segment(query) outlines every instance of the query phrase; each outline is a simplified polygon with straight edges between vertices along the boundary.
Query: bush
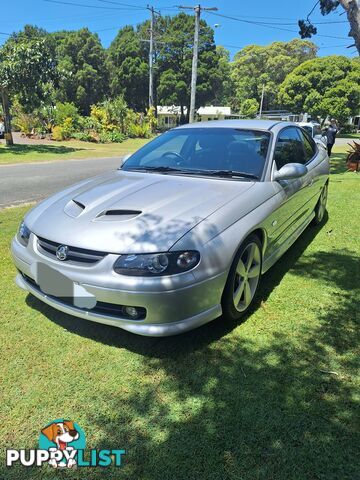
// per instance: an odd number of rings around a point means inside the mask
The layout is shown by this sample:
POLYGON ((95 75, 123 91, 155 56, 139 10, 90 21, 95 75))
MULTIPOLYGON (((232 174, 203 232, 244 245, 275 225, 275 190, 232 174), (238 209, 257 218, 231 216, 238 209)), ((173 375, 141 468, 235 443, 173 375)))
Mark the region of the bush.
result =
POLYGON ((35 130, 40 127, 39 119, 34 115, 25 113, 17 109, 16 114, 13 122, 14 126, 22 133, 27 136, 29 136, 37 131, 35 130))
POLYGON ((73 119, 69 117, 70 118, 66 118, 61 126, 56 126, 53 128, 52 137, 53 140, 58 141, 70 139, 74 134, 74 130, 73 119))
POLYGON ((129 137, 132 138, 150 138, 151 134, 151 132, 149 124, 145 122, 141 123, 143 124, 131 124, 129 127, 129 137))
POLYGON ((63 126, 65 121, 71 118, 73 126, 77 126, 80 117, 78 111, 77 107, 72 103, 66 102, 65 103, 57 102, 54 111, 54 122, 55 126, 63 126))
POLYGON ((126 138, 127 137, 118 131, 108 131, 110 132, 103 131, 105 132, 101 132, 99 138, 101 143, 122 143, 126 138))
POLYGON ((81 141, 92 142, 97 142, 97 134, 94 132, 85 131, 83 132, 77 132, 73 134, 73 138, 81 141))
POLYGON ((344 124, 346 125, 342 126, 340 134, 349 134, 356 133, 357 131, 357 127, 355 125, 351 124, 344 124))

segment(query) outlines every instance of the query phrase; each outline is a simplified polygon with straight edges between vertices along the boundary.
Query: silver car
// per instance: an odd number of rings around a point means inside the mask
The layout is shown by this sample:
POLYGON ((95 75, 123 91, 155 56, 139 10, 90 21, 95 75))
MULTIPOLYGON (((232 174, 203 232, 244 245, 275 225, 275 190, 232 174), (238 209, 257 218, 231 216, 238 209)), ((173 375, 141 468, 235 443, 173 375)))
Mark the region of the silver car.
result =
POLYGON ((83 181, 56 194, 39 204, 26 215, 12 243, 12 254, 18 273, 16 280, 18 285, 42 301, 61 311, 81 318, 119 327, 137 334, 151 336, 165 336, 182 333, 221 316, 236 320, 245 314, 254 300, 262 274, 274 264, 311 222, 317 224, 322 221, 326 206, 329 172, 329 162, 326 149, 293 123, 256 120, 226 120, 184 125, 157 137, 128 158, 119 170, 83 181))

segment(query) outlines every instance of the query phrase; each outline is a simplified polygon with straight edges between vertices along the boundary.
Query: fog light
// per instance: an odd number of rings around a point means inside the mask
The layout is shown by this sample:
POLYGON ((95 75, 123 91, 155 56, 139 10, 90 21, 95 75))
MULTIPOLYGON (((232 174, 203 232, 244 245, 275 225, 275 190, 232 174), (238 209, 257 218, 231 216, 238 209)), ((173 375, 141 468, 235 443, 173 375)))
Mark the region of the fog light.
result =
POLYGON ((135 307, 130 306, 126 306, 124 309, 125 313, 130 317, 136 319, 134 318, 138 318, 139 314, 138 309, 135 307))

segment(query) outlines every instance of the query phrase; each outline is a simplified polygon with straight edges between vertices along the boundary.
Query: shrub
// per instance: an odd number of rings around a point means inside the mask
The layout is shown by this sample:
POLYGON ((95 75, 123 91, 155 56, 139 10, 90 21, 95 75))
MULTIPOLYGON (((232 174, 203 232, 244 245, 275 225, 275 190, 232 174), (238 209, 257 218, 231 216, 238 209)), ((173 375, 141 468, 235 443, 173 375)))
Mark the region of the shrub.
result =
POLYGON ((103 143, 119 143, 123 142, 126 138, 127 137, 120 132, 118 131, 109 131, 107 132, 105 131, 100 133, 100 142, 103 143))
POLYGON ((90 118, 94 121, 101 125, 101 126, 106 128, 109 123, 111 123, 108 115, 106 110, 103 106, 99 105, 92 105, 91 108, 90 118))
POLYGON ((54 111, 54 122, 55 126, 62 126, 66 120, 70 118, 72 121, 73 126, 77 126, 80 117, 78 111, 77 107, 72 103, 66 102, 65 103, 57 102, 54 111))
POLYGON ((357 171, 359 170, 360 162, 360 143, 354 141, 354 142, 348 144, 351 148, 347 153, 346 163, 349 169, 353 171, 357 171))
POLYGON ((15 127, 22 133, 27 136, 29 136, 34 133, 35 133, 36 129, 40 127, 40 123, 38 118, 34 115, 25 113, 21 110, 17 110, 14 119, 13 123, 15 127))
POLYGON ((130 138, 149 138, 151 135, 150 127, 148 123, 144 122, 141 124, 131 124, 129 128, 129 134, 130 138))
POLYGON ((69 118, 64 119, 63 124, 59 126, 55 126, 53 129, 52 135, 52 139, 58 141, 70 139, 74 134, 74 130, 73 119, 69 117, 69 118))
POLYGON ((357 131, 357 127, 355 125, 351 124, 345 124, 341 129, 341 134, 349 134, 356 133, 357 131))
POLYGON ((95 132, 92 133, 88 131, 83 131, 85 132, 77 132, 73 134, 73 138, 81 141, 92 142, 97 142, 97 140, 95 132))

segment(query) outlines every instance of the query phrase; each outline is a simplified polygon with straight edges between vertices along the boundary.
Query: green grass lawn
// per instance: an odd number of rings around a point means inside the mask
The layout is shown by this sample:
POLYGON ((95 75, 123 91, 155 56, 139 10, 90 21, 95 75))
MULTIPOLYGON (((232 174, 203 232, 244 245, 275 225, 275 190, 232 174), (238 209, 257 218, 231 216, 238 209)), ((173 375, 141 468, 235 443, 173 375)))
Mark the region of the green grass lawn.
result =
MULTIPOLYGON (((16 272, 9 255, 9 244, 27 208, 12 208, 0 212, 1 251, 0 343, 1 347, 0 442, 3 448, 36 448, 40 430, 47 422, 60 417, 72 418, 86 431, 88 448, 124 448, 128 450, 122 470, 91 469, 63 472, 64 478, 154 480, 354 480, 359 478, 359 379, 357 375, 359 363, 359 289, 360 175, 344 173, 343 154, 337 146, 332 161, 332 172, 329 192, 328 217, 320 227, 310 227, 273 268, 264 276, 256 304, 251 314, 241 323, 230 323, 221 318, 195 331, 174 338, 150 339, 135 336, 118 329, 95 324, 59 313, 18 289, 12 282, 16 272)), ((46 466, 41 469, 7 468, 1 466, 0 477, 7 480, 56 479, 63 476, 46 466)))
POLYGON ((75 159, 97 158, 106 157, 121 156, 136 150, 150 140, 147 139, 128 139, 121 143, 101 144, 72 140, 64 142, 53 142, 52 144, 24 145, 17 144, 12 147, 7 147, 3 144, 0 145, 0 164, 8 164, 34 162, 75 159))
POLYGON ((337 138, 347 138, 351 139, 360 140, 360 133, 355 133, 351 134, 339 134, 338 133, 337 138))

